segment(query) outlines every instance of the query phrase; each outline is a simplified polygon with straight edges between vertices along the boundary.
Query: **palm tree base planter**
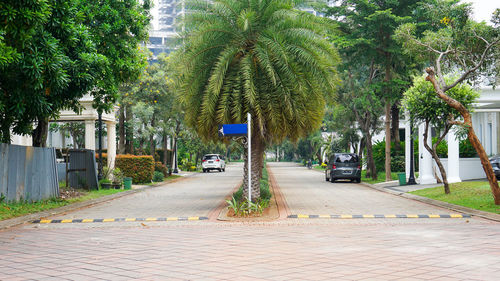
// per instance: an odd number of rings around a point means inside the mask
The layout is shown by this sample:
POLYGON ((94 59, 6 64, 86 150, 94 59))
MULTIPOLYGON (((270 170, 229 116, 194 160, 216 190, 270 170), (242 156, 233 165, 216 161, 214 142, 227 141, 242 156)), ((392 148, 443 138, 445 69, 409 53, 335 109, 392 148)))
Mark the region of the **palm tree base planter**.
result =
POLYGON ((249 215, 244 217, 240 216, 236 216, 233 210, 226 207, 222 209, 217 219, 221 221, 243 221, 247 222, 256 221, 271 221, 275 220, 279 218, 279 213, 273 190, 272 192, 271 190, 272 196, 270 200, 269 205, 266 209, 264 209, 263 213, 253 213, 249 215))

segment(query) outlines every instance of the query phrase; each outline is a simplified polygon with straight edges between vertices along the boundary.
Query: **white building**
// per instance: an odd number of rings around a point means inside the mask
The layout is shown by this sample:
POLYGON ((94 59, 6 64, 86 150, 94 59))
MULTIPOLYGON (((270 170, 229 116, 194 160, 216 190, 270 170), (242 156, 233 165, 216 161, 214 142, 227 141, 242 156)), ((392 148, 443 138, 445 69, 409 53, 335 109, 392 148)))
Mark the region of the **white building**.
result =
MULTIPOLYGON (((491 87, 483 87, 480 92, 480 96, 476 104, 472 117, 473 127, 476 134, 484 148, 486 153, 490 156, 498 154, 500 150, 500 89, 494 89, 491 87)), ((450 130, 446 138, 448 145, 448 159, 441 159, 447 173, 449 183, 472 179, 481 179, 486 177, 479 158, 459 158, 459 140, 457 140, 454 130, 450 130)), ((430 154, 423 146, 423 135, 425 127, 422 123, 418 128, 419 147, 413 149, 418 150, 419 160, 419 178, 416 180, 421 184, 425 184, 436 183, 436 179, 440 174, 436 165, 430 154)), ((410 129, 407 120, 402 120, 400 126, 405 129, 405 143, 406 173, 408 178, 410 171, 410 129)), ((431 146, 431 137, 427 141, 431 146)))
POLYGON ((185 13, 184 2, 183 0, 155 0, 151 12, 152 20, 149 35, 149 42, 147 43, 147 47, 153 54, 153 61, 161 53, 170 53, 173 47, 173 40, 178 37, 180 19, 182 19, 185 13))

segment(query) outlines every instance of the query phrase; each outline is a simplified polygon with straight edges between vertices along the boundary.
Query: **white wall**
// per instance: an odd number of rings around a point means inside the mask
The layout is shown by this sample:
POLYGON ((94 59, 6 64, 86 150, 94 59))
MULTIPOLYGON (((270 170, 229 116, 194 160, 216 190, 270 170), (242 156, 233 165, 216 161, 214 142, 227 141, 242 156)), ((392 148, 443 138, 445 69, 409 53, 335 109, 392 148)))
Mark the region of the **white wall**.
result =
MULTIPOLYGON (((461 180, 481 179, 485 179, 486 177, 479 158, 460 158, 459 171, 461 180)), ((448 175, 448 158, 442 158, 441 161, 446 170, 448 175)), ((433 162, 434 170, 439 178, 441 178, 440 175, 439 170, 434 160, 433 162)))

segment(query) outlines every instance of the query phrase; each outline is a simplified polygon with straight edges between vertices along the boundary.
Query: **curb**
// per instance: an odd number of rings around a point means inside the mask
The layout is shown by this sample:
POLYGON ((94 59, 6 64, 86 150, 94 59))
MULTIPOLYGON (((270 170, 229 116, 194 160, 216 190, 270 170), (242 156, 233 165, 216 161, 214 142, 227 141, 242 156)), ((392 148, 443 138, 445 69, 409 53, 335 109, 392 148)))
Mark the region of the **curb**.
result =
POLYGON ((35 220, 30 223, 37 224, 53 224, 76 223, 88 223, 123 222, 147 222, 170 221, 189 221, 208 220, 208 217, 193 216, 195 217, 173 217, 151 218, 119 218, 97 219, 66 219, 60 220, 62 219, 56 220, 35 220))
POLYGON ((459 212, 468 214, 490 220, 500 222, 500 214, 496 214, 488 212, 473 209, 466 207, 453 204, 424 197, 412 194, 401 192, 399 192, 381 187, 376 186, 368 183, 362 182, 361 184, 373 189, 383 192, 402 197, 408 199, 447 209, 459 212))
POLYGON ((341 215, 314 215, 298 214, 296 215, 289 215, 288 218, 309 219, 319 219, 317 218, 326 219, 378 219, 376 218, 385 219, 391 218, 404 219, 433 218, 469 218, 472 216, 469 214, 394 214, 386 215, 380 214, 358 215, 343 214, 341 215))
POLYGON ((140 192, 163 185, 167 185, 190 177, 182 177, 171 180, 165 183, 160 183, 149 186, 143 187, 122 192, 93 199, 87 201, 79 202, 71 204, 57 208, 22 216, 9 219, 0 222, 0 231, 9 228, 45 218, 48 217, 85 208, 106 202, 126 196, 140 192))

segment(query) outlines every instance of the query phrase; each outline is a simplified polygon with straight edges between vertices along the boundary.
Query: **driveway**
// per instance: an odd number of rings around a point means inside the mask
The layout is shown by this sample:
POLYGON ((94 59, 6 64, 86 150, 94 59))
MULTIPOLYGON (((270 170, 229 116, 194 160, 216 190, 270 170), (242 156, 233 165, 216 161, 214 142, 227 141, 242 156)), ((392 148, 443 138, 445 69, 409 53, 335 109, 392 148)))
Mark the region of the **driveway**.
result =
POLYGON ((62 215, 53 217, 50 219, 80 219, 133 218, 156 218, 179 217, 207 217, 241 181, 243 167, 242 162, 228 165, 225 172, 198 173, 174 183, 156 187, 110 201, 88 208, 62 215))
POLYGON ((449 210, 436 207, 419 202, 410 200, 386 193, 375 190, 362 184, 352 183, 349 181, 338 180, 334 183, 325 181, 325 175, 315 170, 310 170, 295 163, 279 162, 275 163, 268 163, 285 198, 291 214, 318 215, 339 215, 343 214, 352 215, 370 215, 423 214, 450 214, 449 210))

